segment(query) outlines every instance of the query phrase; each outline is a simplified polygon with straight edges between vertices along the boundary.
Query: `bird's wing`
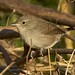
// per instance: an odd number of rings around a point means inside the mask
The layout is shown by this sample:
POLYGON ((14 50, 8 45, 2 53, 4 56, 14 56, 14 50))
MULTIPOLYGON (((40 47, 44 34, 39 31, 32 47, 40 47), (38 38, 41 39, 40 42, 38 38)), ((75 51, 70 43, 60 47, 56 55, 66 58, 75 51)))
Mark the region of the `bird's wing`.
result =
POLYGON ((57 26, 55 26, 57 25, 51 22, 40 20, 39 22, 38 20, 38 25, 35 26, 34 29, 37 29, 35 30, 43 34, 48 35, 61 34, 65 33, 57 26))

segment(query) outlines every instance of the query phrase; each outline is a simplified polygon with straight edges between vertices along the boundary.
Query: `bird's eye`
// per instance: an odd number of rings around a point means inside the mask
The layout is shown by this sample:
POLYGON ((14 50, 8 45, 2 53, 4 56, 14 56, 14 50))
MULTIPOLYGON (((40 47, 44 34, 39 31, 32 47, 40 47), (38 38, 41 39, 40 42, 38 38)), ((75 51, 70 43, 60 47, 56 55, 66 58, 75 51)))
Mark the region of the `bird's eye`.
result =
POLYGON ((25 24, 24 20, 22 23, 23 24, 25 24))

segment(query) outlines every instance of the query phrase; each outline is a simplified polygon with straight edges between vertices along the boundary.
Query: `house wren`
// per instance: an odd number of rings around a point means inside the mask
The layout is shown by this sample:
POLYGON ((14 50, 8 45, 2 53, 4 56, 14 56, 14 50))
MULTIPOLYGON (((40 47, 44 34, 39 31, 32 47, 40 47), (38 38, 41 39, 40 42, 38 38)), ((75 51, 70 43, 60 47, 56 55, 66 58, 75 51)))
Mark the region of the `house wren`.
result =
POLYGON ((18 19, 14 25, 16 26, 22 38, 22 39, 27 45, 32 47, 33 48, 48 48, 49 47, 50 48, 54 46, 57 42, 59 42, 60 39, 63 34, 66 34, 57 26, 55 26, 57 25, 51 22, 49 22, 45 20, 32 15, 26 14, 25 15, 18 19))

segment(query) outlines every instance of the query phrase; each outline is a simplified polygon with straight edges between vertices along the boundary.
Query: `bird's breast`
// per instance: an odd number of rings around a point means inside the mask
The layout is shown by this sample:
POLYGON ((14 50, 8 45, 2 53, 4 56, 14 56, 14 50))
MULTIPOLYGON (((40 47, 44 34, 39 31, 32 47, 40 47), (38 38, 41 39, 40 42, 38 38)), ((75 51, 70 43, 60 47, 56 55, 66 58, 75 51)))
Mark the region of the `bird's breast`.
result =
POLYGON ((61 36, 60 34, 58 35, 45 35, 40 33, 32 32, 26 32, 23 36, 23 38, 27 44, 33 48, 40 48, 44 47, 42 48, 50 46, 51 47, 55 45, 59 40, 61 36))

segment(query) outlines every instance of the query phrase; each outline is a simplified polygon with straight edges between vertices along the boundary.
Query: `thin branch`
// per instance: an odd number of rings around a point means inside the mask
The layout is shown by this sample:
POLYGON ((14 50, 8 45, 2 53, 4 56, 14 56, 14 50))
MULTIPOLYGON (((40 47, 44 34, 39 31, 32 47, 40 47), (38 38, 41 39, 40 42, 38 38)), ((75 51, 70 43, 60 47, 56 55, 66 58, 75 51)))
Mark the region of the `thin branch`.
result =
POLYGON ((0 50, 2 53, 8 65, 9 64, 10 64, 12 60, 11 59, 9 55, 5 49, 5 48, 2 47, 2 45, 0 45, 0 50))
MULTIPOLYGON (((58 55, 59 54, 71 54, 73 51, 73 49, 54 49, 50 50, 50 52, 51 54, 55 54, 57 50, 58 55)), ((17 65, 19 66, 25 64, 26 62, 26 56, 24 56, 18 60, 15 60, 17 65)), ((39 49, 36 49, 34 54, 33 55, 34 58, 40 57, 40 53, 39 49)), ((43 50, 43 54, 44 56, 48 54, 48 50, 43 50)), ((28 60, 32 58, 31 57, 29 54, 28 60)), ((33 50, 33 49, 32 48, 32 50, 33 50)))
POLYGON ((20 36, 18 32, 16 27, 6 26, 2 27, 4 26, 1 27, 0 25, 0 36, 1 34, 0 39, 5 39, 12 38, 16 38, 20 36))
POLYGON ((70 64, 75 52, 75 49, 74 49, 71 55, 68 63, 67 66, 66 70, 65 75, 67 75, 69 67, 70 64))
MULTIPOLYGON (((61 49, 57 48, 59 49, 54 49, 50 50, 50 54, 55 54, 57 50, 58 55, 59 54, 71 54, 73 51, 73 49, 61 49)), ((19 67, 20 66, 26 63, 26 57, 22 57, 22 58, 16 61, 16 63, 19 67)), ((33 53, 33 58, 36 58, 42 56, 40 54, 40 50, 38 49, 36 49, 34 55, 33 53)), ((43 50, 42 54, 43 52, 43 56, 48 55, 48 50, 43 50)), ((28 60, 32 58, 31 57, 29 54, 28 60)), ((32 48, 32 50, 33 50, 33 49, 32 48)))
POLYGON ((70 15, 65 13, 62 13, 56 10, 50 9, 52 8, 48 8, 38 5, 28 4, 23 2, 20 0, 0 0, 0 9, 8 10, 8 13, 10 9, 11 10, 15 9, 16 11, 17 12, 23 15, 26 13, 24 12, 32 14, 47 20, 50 21, 57 23, 55 22, 59 23, 57 24, 68 25, 72 27, 75 27, 75 16, 74 15, 70 15))
POLYGON ((11 62, 0 74, 1 75, 3 75, 12 65, 16 62, 11 62))
MULTIPOLYGON (((16 72, 17 73, 21 71, 22 70, 15 66, 10 67, 10 70, 8 69, 8 71, 10 71, 10 72, 16 72), (18 68, 18 69, 17 69, 18 68)), ((0 66, 0 72, 2 72, 7 66, 0 66)))

